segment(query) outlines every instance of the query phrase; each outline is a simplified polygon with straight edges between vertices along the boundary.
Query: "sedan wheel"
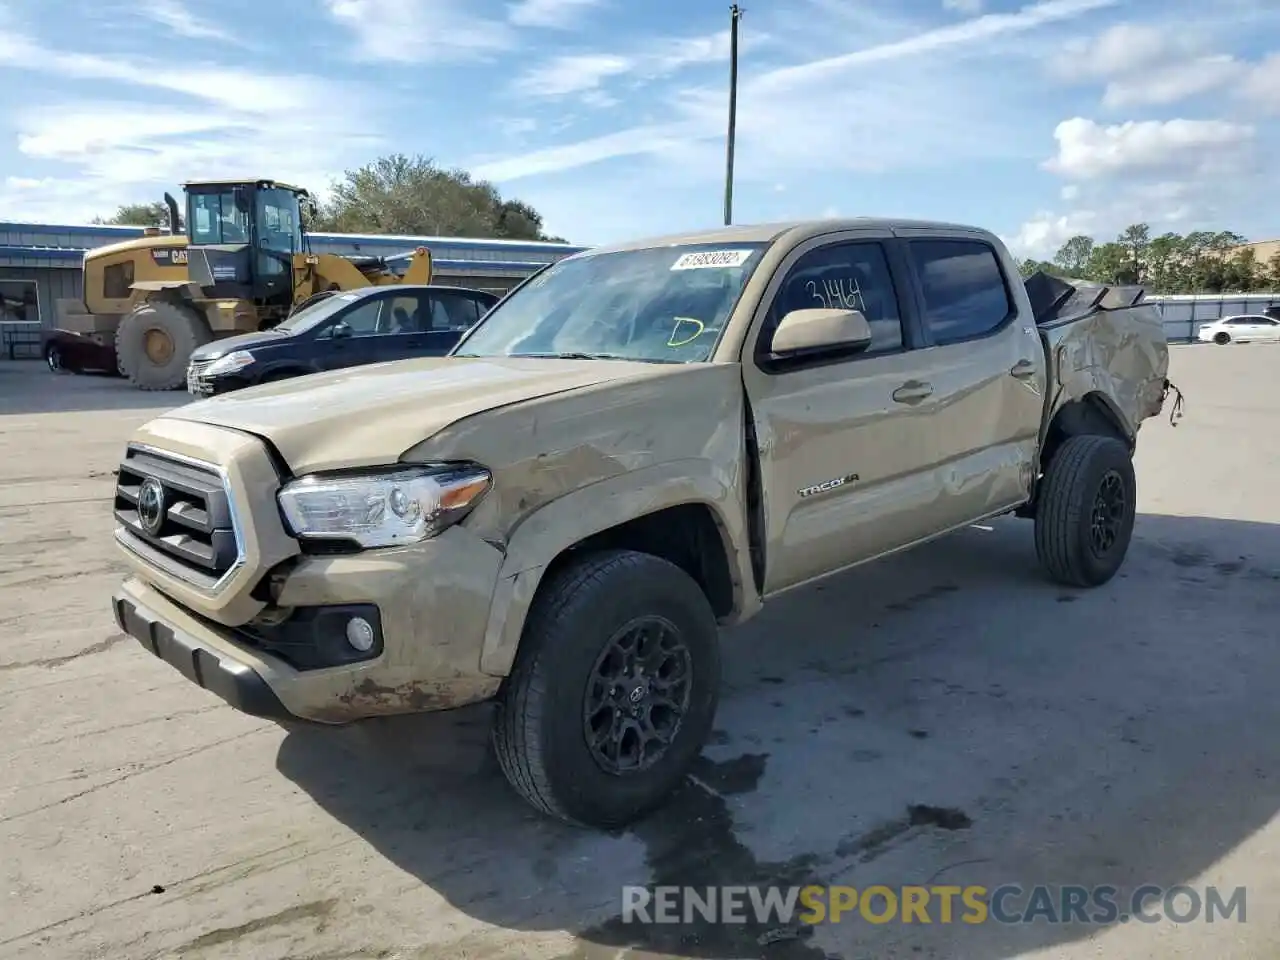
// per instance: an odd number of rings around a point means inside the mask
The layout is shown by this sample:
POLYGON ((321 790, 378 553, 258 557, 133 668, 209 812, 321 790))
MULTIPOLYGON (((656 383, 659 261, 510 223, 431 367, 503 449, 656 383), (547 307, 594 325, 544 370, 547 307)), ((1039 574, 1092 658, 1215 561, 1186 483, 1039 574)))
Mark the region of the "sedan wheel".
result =
POLYGON ((45 356, 46 362, 50 370, 55 373, 59 373, 64 371, 64 367, 60 349, 57 345, 49 345, 45 351, 45 356))

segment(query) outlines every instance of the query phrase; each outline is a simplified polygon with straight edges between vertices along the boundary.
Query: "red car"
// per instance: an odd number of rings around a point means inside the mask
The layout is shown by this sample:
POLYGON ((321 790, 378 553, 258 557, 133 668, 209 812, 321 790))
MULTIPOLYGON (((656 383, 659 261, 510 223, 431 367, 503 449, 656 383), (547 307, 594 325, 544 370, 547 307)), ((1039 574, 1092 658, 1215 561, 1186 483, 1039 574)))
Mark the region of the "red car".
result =
POLYGON ((41 332, 41 354, 52 372, 95 373, 120 376, 117 362, 113 336, 109 334, 81 334, 61 329, 46 329, 41 332))

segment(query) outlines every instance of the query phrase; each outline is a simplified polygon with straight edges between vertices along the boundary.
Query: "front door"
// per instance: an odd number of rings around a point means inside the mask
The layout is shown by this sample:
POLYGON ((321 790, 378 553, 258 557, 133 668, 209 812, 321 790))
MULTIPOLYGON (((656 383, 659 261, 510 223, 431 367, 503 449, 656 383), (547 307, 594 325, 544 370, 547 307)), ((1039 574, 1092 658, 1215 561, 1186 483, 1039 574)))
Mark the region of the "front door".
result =
POLYGON ((382 318, 386 297, 364 297, 354 306, 334 316, 322 329, 317 331, 315 357, 316 365, 324 370, 364 365, 375 361, 378 357, 378 345, 383 333, 382 318))
POLYGON ((745 340, 743 373, 759 448, 766 523, 765 594, 774 593, 837 568, 875 556, 926 531, 918 512, 939 509, 931 503, 930 479, 922 470, 929 458, 931 402, 922 385, 928 379, 915 348, 919 333, 906 268, 895 254, 890 233, 855 232, 808 242, 793 252, 766 293, 766 312, 755 320, 759 332, 745 340), (871 345, 861 354, 806 358, 804 363, 778 363, 769 352, 772 334, 783 315, 792 310, 818 307, 858 309, 866 316, 873 334, 871 345))

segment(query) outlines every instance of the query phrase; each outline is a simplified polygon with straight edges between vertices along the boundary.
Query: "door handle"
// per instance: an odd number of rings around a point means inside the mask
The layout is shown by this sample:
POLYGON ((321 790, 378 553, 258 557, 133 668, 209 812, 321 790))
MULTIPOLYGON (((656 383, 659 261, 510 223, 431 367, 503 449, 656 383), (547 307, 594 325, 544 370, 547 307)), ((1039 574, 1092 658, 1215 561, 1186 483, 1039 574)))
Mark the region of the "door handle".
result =
POLYGON ((930 383, 914 380, 909 380, 893 392, 892 397, 895 402, 914 405, 921 402, 933 394, 933 389, 930 383))
POLYGON ((1027 379, 1032 377, 1037 373, 1037 368, 1034 362, 1026 359, 1021 359, 1010 370, 1011 375, 1020 379, 1027 379))

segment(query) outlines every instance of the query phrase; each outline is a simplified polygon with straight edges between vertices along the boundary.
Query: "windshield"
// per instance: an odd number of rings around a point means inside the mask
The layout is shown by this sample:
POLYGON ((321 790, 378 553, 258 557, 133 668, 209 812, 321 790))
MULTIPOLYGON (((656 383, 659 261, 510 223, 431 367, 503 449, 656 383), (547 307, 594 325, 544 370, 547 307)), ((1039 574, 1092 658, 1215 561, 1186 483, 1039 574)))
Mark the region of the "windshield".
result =
POLYGON ((566 258, 536 276, 488 313, 456 349, 454 356, 580 356, 660 362, 698 362, 707 360, 732 309, 768 244, 742 243, 667 246, 566 258))
POLYGON ((225 191, 189 194, 188 203, 188 219, 190 242, 197 245, 233 244, 249 243, 250 239, 250 212, 246 200, 232 188, 225 191))
POLYGON ((350 306, 353 302, 364 298, 360 293, 340 293, 325 297, 299 310, 275 326, 274 330, 290 333, 296 333, 310 330, 334 315, 350 306))

